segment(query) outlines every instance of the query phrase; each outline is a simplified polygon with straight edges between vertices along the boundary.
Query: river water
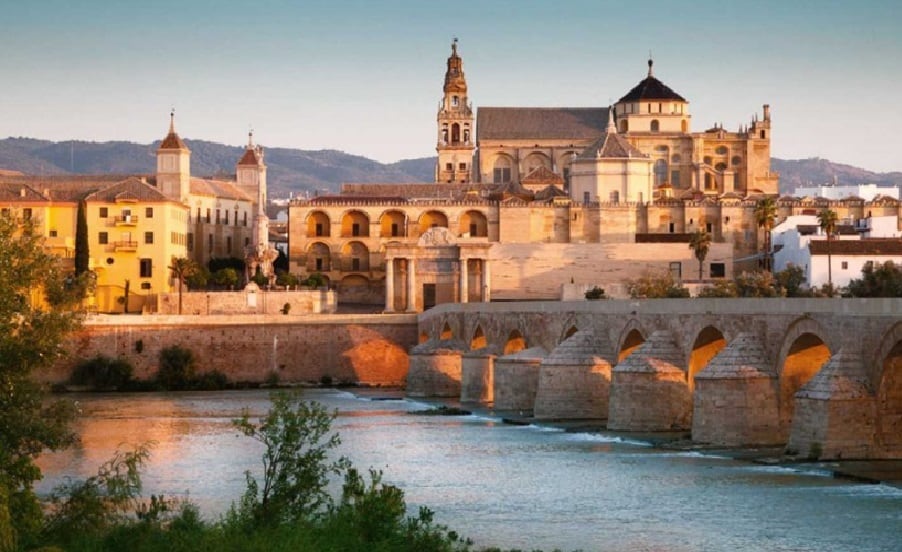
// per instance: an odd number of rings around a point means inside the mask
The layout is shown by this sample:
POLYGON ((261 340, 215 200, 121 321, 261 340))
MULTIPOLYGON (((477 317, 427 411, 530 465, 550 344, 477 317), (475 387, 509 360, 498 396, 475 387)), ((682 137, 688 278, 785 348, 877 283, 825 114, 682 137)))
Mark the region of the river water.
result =
MULTIPOLYGON (((902 489, 883 485, 862 485, 834 479, 824 472, 754 465, 719 456, 666 451, 605 435, 570 433, 544 427, 508 425, 491 416, 410 416, 406 412, 427 407, 407 400, 373 400, 342 391, 309 389, 304 395, 340 412, 333 427, 342 437, 341 451, 358 467, 383 469, 385 481, 403 488, 412 513, 422 504, 436 510, 436 519, 483 546, 601 551, 902 551, 902 489)), ((144 474, 144 494, 187 495, 212 520, 244 491, 244 470, 259 471, 261 447, 232 429, 231 422, 245 407, 255 416, 268 410, 268 393, 261 390, 206 393, 86 395, 76 397, 84 414, 78 425, 83 445, 66 452, 45 455, 40 461, 46 476, 37 489, 45 493, 68 476, 87 477, 118 448, 153 440, 153 454, 144 474)))

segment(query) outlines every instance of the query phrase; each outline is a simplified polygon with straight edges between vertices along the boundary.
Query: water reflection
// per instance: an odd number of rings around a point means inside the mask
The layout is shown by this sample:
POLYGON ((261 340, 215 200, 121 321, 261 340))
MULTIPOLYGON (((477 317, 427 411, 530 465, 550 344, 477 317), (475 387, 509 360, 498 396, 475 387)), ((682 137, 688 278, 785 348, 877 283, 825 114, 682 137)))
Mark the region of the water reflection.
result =
MULTIPOLYGON (((333 427, 343 436, 341 450, 359 467, 384 469, 386 481, 403 487, 413 511, 421 504, 435 508, 438 519, 485 546, 626 551, 667 550, 869 550, 898 550, 898 535, 902 534, 902 490, 881 486, 851 485, 831 479, 822 472, 753 465, 704 454, 662 451, 613 436, 567 433, 534 426, 509 426, 487 416, 436 417, 407 415, 409 410, 422 410, 429 405, 405 401, 377 401, 361 399, 347 392, 308 391, 309 397, 341 411, 333 427)), ((77 424, 82 436, 82 448, 43 457, 41 463, 49 477, 40 487, 45 493, 63 474, 90 475, 122 444, 157 441, 145 478, 145 494, 184 495, 187 491, 209 517, 225 510, 244 490, 244 470, 258 470, 261 450, 257 442, 237 435, 230 423, 245 407, 256 417, 268 411, 268 395, 264 392, 228 392, 200 394, 154 394, 79 397, 86 416, 77 424)))

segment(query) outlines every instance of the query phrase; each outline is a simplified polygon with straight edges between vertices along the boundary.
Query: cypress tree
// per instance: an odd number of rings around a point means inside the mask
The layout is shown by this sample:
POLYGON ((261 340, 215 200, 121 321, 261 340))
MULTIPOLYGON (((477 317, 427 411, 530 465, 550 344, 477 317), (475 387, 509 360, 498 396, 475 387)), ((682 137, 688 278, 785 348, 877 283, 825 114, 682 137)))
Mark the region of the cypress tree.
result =
POLYGON ((88 233, 86 213, 86 204, 84 200, 80 200, 78 206, 77 213, 75 243, 75 275, 79 276, 89 270, 89 256, 88 233))

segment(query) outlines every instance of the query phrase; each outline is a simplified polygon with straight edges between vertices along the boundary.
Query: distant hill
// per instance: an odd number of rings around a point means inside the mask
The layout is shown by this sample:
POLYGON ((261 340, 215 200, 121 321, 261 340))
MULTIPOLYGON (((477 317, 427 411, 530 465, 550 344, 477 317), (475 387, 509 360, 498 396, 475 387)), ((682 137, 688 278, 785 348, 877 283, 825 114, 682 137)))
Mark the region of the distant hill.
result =
MULTIPOLYGON (((276 198, 302 194, 335 193, 343 182, 433 182, 436 157, 410 159, 388 164, 334 150, 303 150, 284 148, 266 148, 266 159, 270 197, 276 198)), ((0 141, 0 171, 18 171, 28 174, 149 174, 155 172, 155 157, 159 142, 140 144, 129 142, 92 142, 76 141, 56 142, 27 138, 7 138, 0 141)), ((902 172, 879 173, 818 158, 791 160, 772 158, 772 169, 780 174, 780 193, 789 193, 799 185, 832 183, 847 184, 869 183, 902 186, 902 172)), ((234 174, 235 165, 245 148, 198 140, 188 140, 192 153, 191 160, 192 174, 199 176, 229 176, 234 174)))

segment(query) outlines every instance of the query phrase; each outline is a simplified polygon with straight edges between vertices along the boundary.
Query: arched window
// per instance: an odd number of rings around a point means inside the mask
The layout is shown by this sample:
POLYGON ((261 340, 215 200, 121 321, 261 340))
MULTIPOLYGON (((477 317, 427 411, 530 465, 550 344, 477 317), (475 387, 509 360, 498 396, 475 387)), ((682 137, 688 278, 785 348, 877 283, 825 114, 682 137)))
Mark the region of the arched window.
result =
POLYGON ((458 123, 454 123, 451 128, 451 144, 458 144, 460 141, 460 126, 458 123))
POLYGON ((621 120, 620 128, 620 132, 625 133, 629 131, 628 120, 624 119, 625 120, 621 120))
POLYGON ((728 168, 727 167, 726 163, 720 162, 715 165, 715 169, 718 171, 724 171, 728 168))
POLYGON ((506 183, 511 181, 511 160, 505 156, 499 156, 495 161, 493 169, 493 183, 506 183))
POLYGON ((666 181, 668 169, 666 160, 660 159, 655 162, 654 169, 655 186, 659 186, 663 185, 666 181))
POLYGON ((680 154, 673 154, 671 158, 671 162, 675 164, 677 164, 681 162, 681 158, 680 154))
POLYGON ((681 121, 681 129, 682 133, 687 133, 688 131, 688 121, 686 121, 685 119, 681 121))
POLYGON ((657 120, 652 120, 651 123, 651 132, 659 132, 659 121, 657 120))

